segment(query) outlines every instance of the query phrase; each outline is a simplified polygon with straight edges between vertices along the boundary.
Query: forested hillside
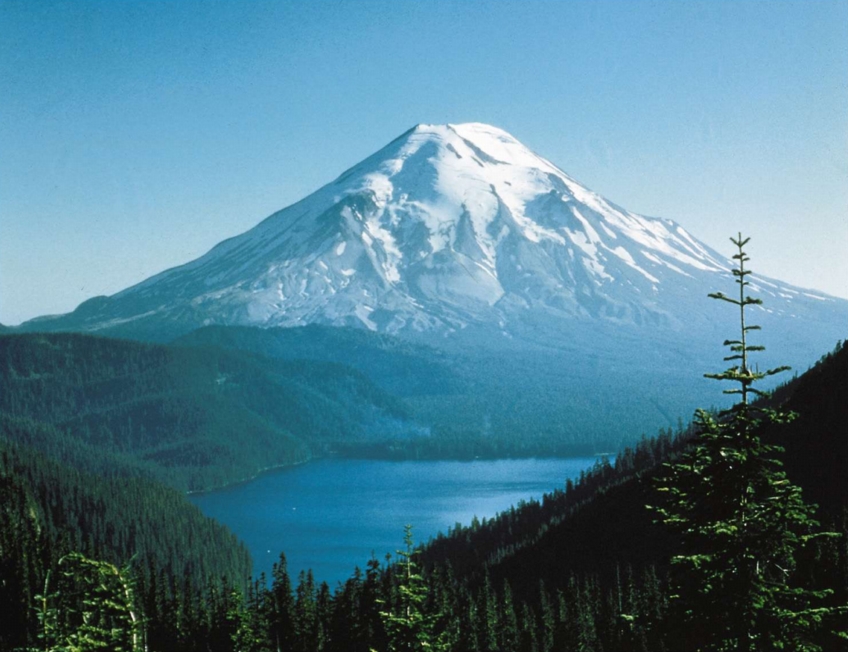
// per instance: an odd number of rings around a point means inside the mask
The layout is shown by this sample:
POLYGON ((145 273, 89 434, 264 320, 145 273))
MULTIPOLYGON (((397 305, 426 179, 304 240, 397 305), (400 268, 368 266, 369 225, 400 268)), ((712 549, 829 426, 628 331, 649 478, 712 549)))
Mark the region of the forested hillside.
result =
POLYGON ((209 326, 198 329, 172 342, 181 346, 214 346, 230 350, 247 351, 275 359, 290 360, 308 360, 344 364, 362 372, 381 388, 394 395, 404 397, 456 392, 466 381, 461 377, 462 367, 459 360, 429 346, 417 345, 390 335, 354 328, 338 328, 311 324, 303 327, 283 328, 269 328, 226 326, 209 326))
MULTIPOLYGON (((661 462, 674 458, 692 437, 691 428, 664 431, 618 453, 614 465, 599 462, 578 485, 546 496, 544 500, 506 513, 478 528, 455 532, 434 542, 427 550, 424 558, 433 562, 453 560, 457 569, 470 569, 473 576, 484 567, 521 584, 521 576, 554 578, 558 568, 566 575, 573 570, 614 571, 614 565, 657 563, 667 557, 670 544, 667 533, 653 524, 653 515, 642 507, 655 501, 652 479, 661 462)), ((848 346, 841 344, 807 372, 784 385, 762 403, 769 406, 780 402, 799 417, 790 423, 770 427, 764 436, 786 448, 783 458, 790 479, 803 487, 805 498, 819 505, 822 517, 836 521, 848 507, 848 440, 843 431, 848 419, 848 346)))
MULTIPOLYGON (((656 478, 664 472, 663 462, 676 459, 691 444, 692 430, 666 431, 618 454, 614 466, 601 462, 575 485, 545 497, 541 502, 524 505, 474 527, 464 527, 431 543, 421 557, 429 568, 450 567, 453 575, 466 583, 473 598, 479 601, 494 587, 509 587, 510 600, 526 600, 536 611, 538 640, 553 635, 554 650, 583 645, 588 649, 661 649, 670 643, 662 633, 668 598, 667 580, 670 558, 681 542, 655 522, 655 515, 644 506, 657 503, 656 478), (552 614, 553 631, 545 629, 545 609, 554 609, 559 596, 574 595, 571 606, 552 614), (634 619, 621 620, 623 612, 634 619)), ((831 605, 848 605, 848 490, 845 479, 848 450, 843 424, 848 423, 848 346, 841 344, 806 373, 784 385, 760 405, 780 405, 799 414, 790 424, 770 425, 762 436, 787 448, 783 455, 789 479, 802 487, 804 497, 819 503, 818 517, 826 527, 842 535, 812 543, 799 560, 800 573, 809 588, 834 591, 827 601, 831 605)), ((820 641, 826 649, 848 649, 847 643, 824 633, 820 641)), ((841 628, 848 628, 844 613, 841 628)))
MULTIPOLYGON (((613 465, 602 461, 578 480, 539 501, 519 505, 494 519, 460 527, 418 551, 410 545, 389 566, 373 558, 364 572, 351 569, 351 579, 334 591, 303 573, 293 584, 282 557, 271 579, 259 578, 244 592, 231 573, 242 577, 244 561, 233 542, 216 541, 217 557, 207 552, 207 568, 219 563, 231 579, 198 591, 193 543, 184 549, 191 557, 182 582, 179 577, 182 552, 169 561, 167 553, 151 553, 127 533, 145 528, 144 517, 132 526, 119 514, 137 511, 130 498, 122 499, 118 484, 66 470, 77 480, 58 482, 59 491, 36 489, 43 468, 60 469, 56 464, 8 446, 4 455, 3 548, 16 554, 5 555, 6 604, 23 618, 6 640, 35 642, 38 610, 25 609, 15 597, 42 592, 46 572, 64 550, 77 549, 121 563, 130 550, 150 561, 133 571, 146 618, 143 629, 151 650, 320 650, 330 652, 401 649, 397 643, 412 635, 431 642, 431 648, 455 651, 650 650, 677 649, 670 603, 670 557, 681 543, 676 536, 655 523, 655 516, 645 506, 656 501, 656 477, 665 473, 664 461, 677 459, 692 446, 693 431, 683 428, 664 432, 618 454, 613 465), (121 508, 113 512, 104 498, 94 524, 75 516, 90 511, 72 506, 114 493, 121 508), (49 519, 45 504, 65 519, 48 528, 49 519), (96 534, 90 543, 78 533, 91 529, 96 534)), ((784 441, 798 460, 788 461, 791 477, 807 493, 824 497, 819 513, 824 525, 842 536, 814 541, 798 558, 796 573, 808 588, 825 592, 821 606, 831 609, 848 601, 848 500, 842 477, 809 471, 828 468, 830 456, 840 462, 845 452, 842 430, 832 427, 848 420, 844 381, 848 371, 848 347, 840 346, 810 371, 785 385, 772 398, 800 415, 793 425, 763 436, 784 441)), ((804 649, 846 650, 845 642, 830 632, 847 627, 846 614, 834 613, 804 649)), ((169 501, 143 492, 144 482, 136 481, 126 490, 147 506, 169 501)), ((183 522, 186 517, 154 510, 152 518, 183 522)), ((73 624, 56 622, 52 633, 58 637, 73 624)), ((168 550, 169 533, 159 544, 168 550)))
POLYGON ((270 328, 215 326, 201 328, 174 341, 181 346, 214 346, 233 351, 246 351, 277 359, 332 361, 348 365, 362 372, 380 388, 403 399, 417 421, 428 426, 432 437, 378 443, 365 449, 358 447, 349 453, 369 456, 422 459, 529 456, 585 455, 613 451, 661 425, 670 425, 693 408, 684 398, 703 393, 703 379, 679 379, 679 369, 655 369, 648 380, 639 373, 639 362, 628 360, 627 351, 639 345, 620 333, 614 345, 621 355, 583 354, 594 346, 584 333, 575 332, 567 348, 506 342, 494 352, 474 345, 471 341, 442 350, 367 330, 309 325, 304 327, 270 328), (667 387, 681 388, 681 398, 668 395, 667 387), (626 413, 631 427, 622 431, 619 421, 626 413))
POLYGON ((845 433, 848 422, 848 341, 827 355, 814 367, 780 388, 768 403, 775 404, 785 401, 788 407, 798 413, 798 418, 782 427, 772 427, 769 436, 776 442, 785 447, 784 463, 790 477, 804 487, 804 498, 819 505, 828 518, 839 518, 848 500, 848 437, 845 433))
POLYGON ((34 334, 0 336, 0 422, 3 436, 79 468, 103 475, 131 475, 155 478, 177 488, 191 490, 205 489, 250 477, 267 467, 304 461, 336 446, 405 436, 419 432, 402 404, 374 386, 364 375, 348 367, 331 363, 275 360, 213 348, 172 347, 72 334, 34 334))
MULTIPOLYGON (((106 477, 48 459, 31 448, 11 442, 10 437, 41 426, 19 421, 12 433, 4 427, 0 445, 0 612, 4 618, 0 633, 0 650, 13 650, 36 642, 40 630, 36 612, 37 598, 59 589, 70 592, 81 587, 71 587, 63 576, 60 559, 75 552, 120 566, 127 565, 134 580, 140 606, 149 621, 153 641, 164 622, 186 618, 196 594, 221 591, 222 577, 244 589, 252 564, 246 549, 228 529, 207 518, 179 492, 151 480, 121 476, 119 470, 106 477)), ((153 648, 167 651, 167 645, 153 648)))

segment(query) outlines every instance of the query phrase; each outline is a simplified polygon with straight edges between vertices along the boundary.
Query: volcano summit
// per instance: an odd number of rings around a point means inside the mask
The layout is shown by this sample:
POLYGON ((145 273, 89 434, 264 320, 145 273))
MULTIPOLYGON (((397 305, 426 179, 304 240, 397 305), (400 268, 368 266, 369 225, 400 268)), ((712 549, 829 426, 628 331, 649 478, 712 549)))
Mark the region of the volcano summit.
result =
MULTIPOLYGON (((674 330, 710 323, 715 308, 703 300, 707 292, 725 286, 731 263, 671 220, 639 216, 607 201, 497 127, 475 123, 455 125, 418 125, 305 199, 268 217, 251 230, 223 242, 197 260, 163 272, 117 294, 89 300, 69 315, 30 321, 26 330, 80 330, 163 338, 206 325, 298 326, 311 323, 359 327, 404 336, 442 336, 471 327, 522 339, 547 324, 555 334, 564 324, 600 322, 674 330)), ((845 325, 848 310, 844 301, 759 277, 752 289, 766 296, 768 310, 789 320, 845 325)))

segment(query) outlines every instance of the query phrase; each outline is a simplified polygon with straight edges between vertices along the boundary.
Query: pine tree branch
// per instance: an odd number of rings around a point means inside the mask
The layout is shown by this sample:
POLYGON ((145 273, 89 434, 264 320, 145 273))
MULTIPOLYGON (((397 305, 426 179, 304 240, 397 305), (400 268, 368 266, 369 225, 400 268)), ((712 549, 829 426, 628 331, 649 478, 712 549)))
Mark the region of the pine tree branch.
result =
POLYGON ((736 305, 740 305, 740 302, 738 300, 728 297, 720 292, 708 294, 708 297, 725 301, 736 305))

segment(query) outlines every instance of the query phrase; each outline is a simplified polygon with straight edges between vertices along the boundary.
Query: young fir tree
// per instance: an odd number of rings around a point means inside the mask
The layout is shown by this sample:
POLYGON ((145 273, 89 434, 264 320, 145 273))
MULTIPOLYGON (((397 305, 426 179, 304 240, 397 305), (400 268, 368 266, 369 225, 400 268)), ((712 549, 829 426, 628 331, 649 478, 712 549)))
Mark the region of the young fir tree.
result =
POLYGON ((418 571, 417 564, 414 559, 416 552, 413 545, 412 526, 406 524, 404 540, 406 548, 397 552, 401 559, 398 564, 400 572, 400 583, 398 587, 398 596, 395 608, 379 612, 386 626, 389 641, 388 648, 389 652, 413 652, 445 649, 434 633, 434 627, 439 615, 428 613, 426 606, 429 589, 424 579, 418 571))
POLYGON ((724 341, 732 353, 724 359, 733 365, 723 372, 705 376, 738 385, 724 392, 739 395, 739 403, 715 417, 700 409, 696 414, 697 438, 678 463, 666 464, 666 475, 658 480, 658 489, 665 498, 662 505, 654 508, 661 522, 681 535, 681 551, 671 559, 677 571, 673 576, 670 624, 679 629, 672 646, 700 650, 816 650, 815 632, 836 609, 820 605, 827 592, 806 590, 794 573, 796 553, 812 539, 835 534, 816 532, 817 522, 812 519, 813 508, 803 502, 800 489, 788 480, 776 457, 783 449, 762 441, 759 435, 763 423, 786 423, 795 415, 750 404, 750 397, 763 394, 753 386, 757 381, 787 369, 783 367, 763 371, 750 367, 749 354, 765 347, 748 344, 748 334, 760 328, 746 323, 746 308, 762 302, 747 295, 746 242, 741 236, 731 240, 736 247, 734 277, 739 289, 738 298, 716 293, 708 296, 739 307, 740 339, 724 341))

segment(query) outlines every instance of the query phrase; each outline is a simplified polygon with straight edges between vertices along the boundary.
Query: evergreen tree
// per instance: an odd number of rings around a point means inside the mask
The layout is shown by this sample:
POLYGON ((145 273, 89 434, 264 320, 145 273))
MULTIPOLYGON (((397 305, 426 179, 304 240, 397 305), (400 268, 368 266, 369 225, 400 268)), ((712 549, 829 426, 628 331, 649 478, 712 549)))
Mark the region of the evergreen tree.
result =
POLYGON ((680 626, 676 643, 680 648, 703 650, 816 650, 812 634, 835 609, 816 605, 827 593, 805 589, 794 575, 797 551, 812 539, 833 533, 814 533, 818 524, 812 519, 812 508, 803 502, 800 490, 787 479, 776 456, 783 450, 762 440, 759 434, 764 423, 784 423, 794 418, 792 414, 752 405, 748 397, 762 394, 753 384, 787 368, 781 367, 762 372, 750 366, 749 354, 765 347, 748 344, 748 334, 760 327, 746 324, 746 308, 762 302, 747 295, 746 242, 740 235, 732 241, 736 247, 734 275, 739 291, 737 299, 718 292, 708 296, 733 304, 739 308, 740 338, 724 341, 731 354, 724 359, 733 365, 723 372, 705 376, 739 385, 724 392, 741 396, 739 403, 715 417, 703 410, 696 412, 697 439, 679 462, 665 465, 667 473, 658 480, 658 488, 665 500, 656 510, 660 521, 681 536, 681 551, 671 560, 676 567, 672 595, 673 622, 680 626))
POLYGON ((61 571, 56 587, 50 587, 51 573, 47 573, 43 595, 36 596, 37 616, 41 630, 38 637, 45 651, 110 649, 119 652, 136 652, 143 649, 143 621, 136 602, 134 585, 127 567, 120 569, 111 563, 90 559, 78 553, 71 553, 59 559, 58 566, 61 571))
POLYGON ((488 574, 486 574, 483 586, 478 597, 477 614, 478 639, 481 649, 487 652, 492 652, 498 650, 498 631, 499 627, 496 597, 488 574))
POLYGON ((539 652, 537 629, 537 621, 535 615, 529 606, 526 602, 522 604, 519 629, 520 633, 519 646, 518 648, 519 652, 539 652))
POLYGON ((515 609, 511 589, 509 583, 505 581, 504 585, 503 598, 501 604, 501 625, 499 633, 500 646, 502 650, 513 650, 517 648, 519 637, 518 624, 518 620, 515 609))
POLYGON ((318 588, 316 600, 316 625, 314 637, 315 639, 315 649, 320 650, 324 650, 327 646, 329 640, 328 636, 331 630, 330 625, 331 618, 333 611, 332 606, 332 598, 329 586, 326 582, 322 582, 318 588))
POLYGON ((317 606, 317 595, 313 571, 310 569, 299 573, 296 594, 294 618, 295 634, 294 648, 296 652, 312 652, 318 649, 318 640, 319 632, 317 606))
POLYGON ((419 573, 414 557, 416 553, 413 546, 412 525, 406 525, 404 538, 405 550, 398 550, 400 577, 397 603, 393 609, 381 612, 389 638, 388 652, 413 652, 429 650, 436 650, 440 648, 433 631, 436 617, 427 612, 426 605, 428 593, 428 587, 424 579, 419 573))
POLYGON ((541 635, 540 646, 541 652, 552 652, 554 648, 554 639, 556 627, 556 620, 553 606, 545 588, 543 580, 540 580, 540 604, 541 626, 541 635))
POLYGON ((365 580, 363 584, 361 602, 364 606, 361 615, 364 622, 366 640, 373 641, 373 646, 380 650, 386 649, 388 642, 385 624, 380 611, 380 595, 388 595, 383 589, 383 579, 379 561, 372 553, 372 557, 368 561, 366 567, 365 580))
POLYGON ((360 569, 356 567, 352 576, 339 588, 334 596, 327 637, 329 642, 327 649, 332 651, 347 652, 368 652, 370 643, 365 618, 365 605, 363 601, 363 575, 360 569))
POLYGON ((294 617, 295 605, 290 577, 288 573, 286 555, 281 551, 279 558, 279 562, 274 564, 272 574, 273 579, 271 589, 272 597, 271 634, 273 648, 279 652, 291 650, 294 643, 294 617))
POLYGON ((273 594, 267 588, 265 573, 261 573, 259 578, 249 588, 245 607, 246 617, 240 625, 235 647, 238 652, 269 652, 274 649, 271 637, 271 623, 273 619, 273 594))

